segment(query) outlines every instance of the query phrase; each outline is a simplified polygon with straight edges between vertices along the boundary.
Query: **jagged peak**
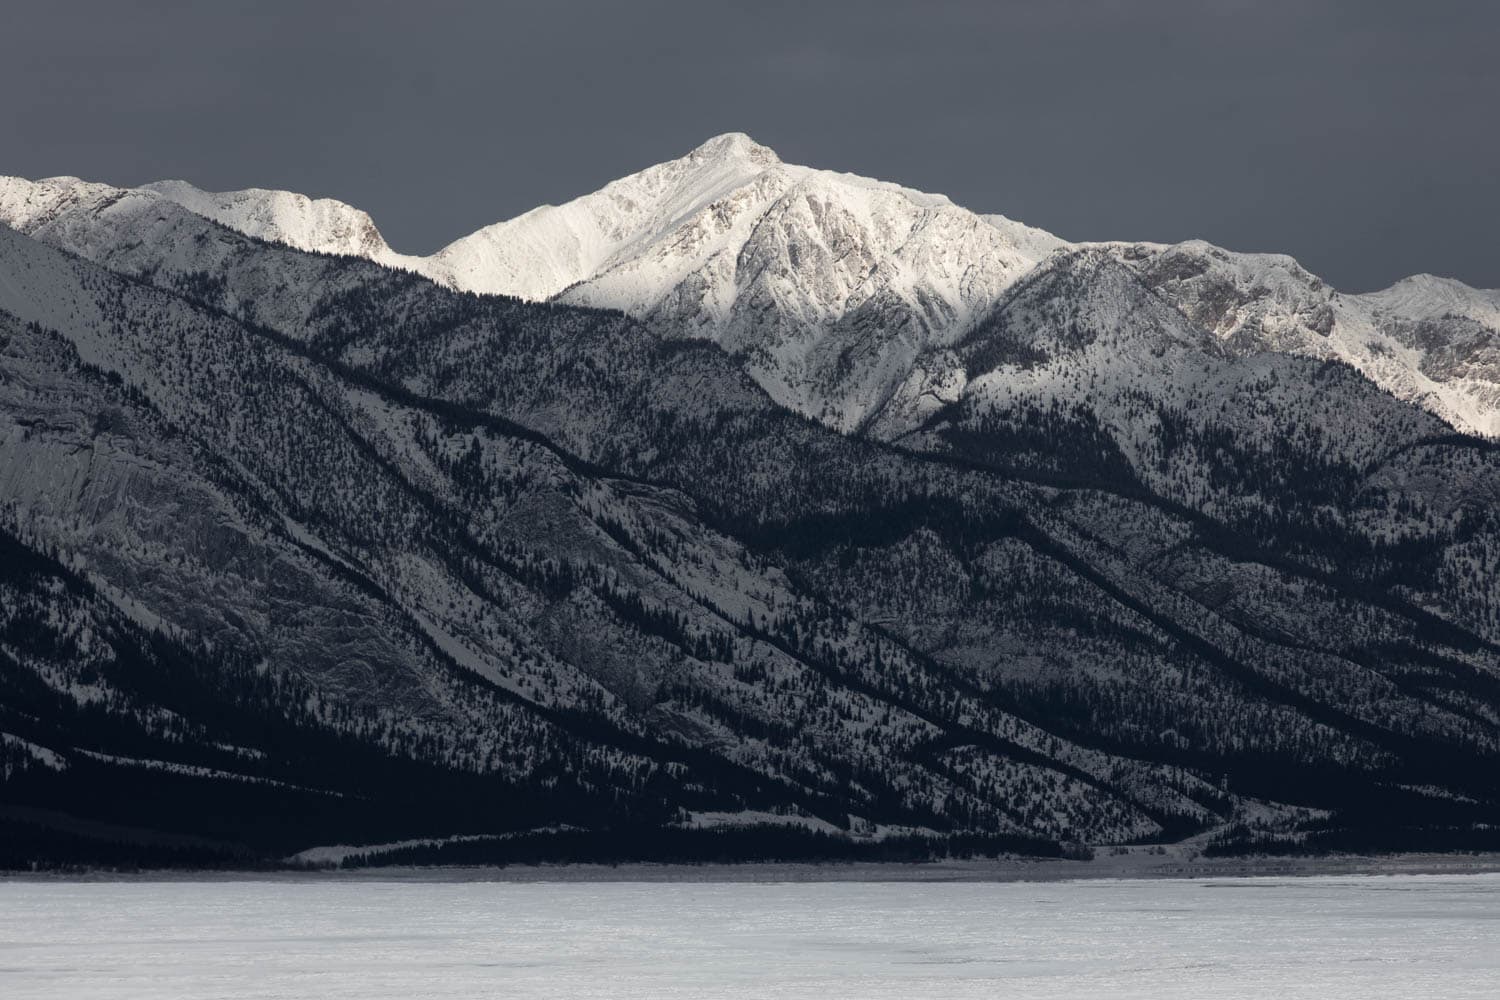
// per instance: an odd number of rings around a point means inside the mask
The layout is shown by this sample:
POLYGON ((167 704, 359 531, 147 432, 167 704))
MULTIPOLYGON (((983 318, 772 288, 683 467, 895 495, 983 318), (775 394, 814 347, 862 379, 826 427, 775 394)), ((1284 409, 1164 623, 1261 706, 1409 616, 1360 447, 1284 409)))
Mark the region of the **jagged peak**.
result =
POLYGON ((56 214, 81 201, 98 196, 114 194, 121 191, 108 185, 86 181, 74 176, 56 176, 33 181, 19 176, 0 176, 0 223, 25 230, 45 223, 56 214))
POLYGON ((764 166, 773 166, 782 162, 775 151, 757 142, 744 132, 727 132, 708 139, 689 153, 687 158, 694 160, 742 160, 764 166))

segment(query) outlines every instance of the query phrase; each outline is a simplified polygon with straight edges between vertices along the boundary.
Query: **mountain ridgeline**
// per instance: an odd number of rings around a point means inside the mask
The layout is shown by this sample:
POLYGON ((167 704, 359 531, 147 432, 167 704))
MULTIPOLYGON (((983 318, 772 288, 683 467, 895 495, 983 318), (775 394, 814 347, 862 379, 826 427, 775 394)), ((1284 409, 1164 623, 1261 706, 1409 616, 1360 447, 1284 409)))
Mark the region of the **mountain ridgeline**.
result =
POLYGON ((396 255, 362 212, 275 191, 210 195, 174 181, 131 191, 66 179, 0 184, 0 866, 492 863, 544 860, 913 859, 955 854, 1071 854, 1101 845, 1192 840, 1215 852, 1500 848, 1500 449, 1486 436, 1500 401, 1495 294, 1423 277, 1371 296, 1341 296, 1286 259, 1231 254, 1206 245, 1077 244, 892 185, 788 165, 742 136, 727 136, 582 199, 485 229, 428 259, 396 255))

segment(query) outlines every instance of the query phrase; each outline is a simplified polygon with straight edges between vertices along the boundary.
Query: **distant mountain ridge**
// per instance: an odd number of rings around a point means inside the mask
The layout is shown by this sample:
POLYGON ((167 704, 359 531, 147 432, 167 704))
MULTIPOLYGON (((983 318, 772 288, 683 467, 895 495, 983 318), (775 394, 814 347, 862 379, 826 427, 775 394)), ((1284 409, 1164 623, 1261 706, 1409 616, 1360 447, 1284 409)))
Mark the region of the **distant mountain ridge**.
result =
MULTIPOLYGON (((1074 244, 1001 216, 976 214, 937 196, 853 175, 790 165, 741 132, 710 139, 684 157, 647 168, 561 206, 546 206, 477 231, 424 258, 391 250, 368 215, 341 202, 261 189, 213 194, 176 180, 137 188, 241 232, 304 250, 357 256, 419 274, 458 290, 621 309, 670 336, 707 337, 744 356, 747 369, 778 402, 846 431, 868 426, 928 352, 940 351, 982 321, 1011 285, 1054 253, 1090 246, 1105 247, 1191 318, 1241 353, 1269 350, 1348 362, 1398 398, 1414 401, 1464 432, 1500 436, 1500 294, 1423 274, 1377 293, 1342 295, 1283 255, 1231 253, 1197 240, 1175 245, 1128 243, 1074 244)), ((25 231, 78 199, 118 198, 120 191, 67 178, 35 182, 0 179, 0 219, 25 231)))

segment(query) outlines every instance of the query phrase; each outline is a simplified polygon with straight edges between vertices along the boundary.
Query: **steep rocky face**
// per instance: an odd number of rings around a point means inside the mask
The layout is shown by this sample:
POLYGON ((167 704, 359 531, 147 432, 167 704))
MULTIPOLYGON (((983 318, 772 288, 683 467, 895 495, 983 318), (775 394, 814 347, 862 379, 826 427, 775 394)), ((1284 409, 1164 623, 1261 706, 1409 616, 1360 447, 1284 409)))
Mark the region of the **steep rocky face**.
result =
POLYGON ((96 210, 108 200, 123 195, 123 190, 100 184, 86 182, 74 177, 57 177, 36 181, 4 176, 0 181, 0 222, 23 232, 37 228, 73 210, 96 210))
POLYGON ((1154 295, 1106 251, 1091 249, 1061 253, 1019 282, 995 310, 955 343, 922 357, 871 428, 878 436, 900 441, 919 431, 933 416, 960 402, 971 410, 992 410, 1024 405, 1049 409, 1084 406, 1122 432, 1139 423, 1137 412, 1114 413, 1111 408, 1129 405, 1131 397, 1165 402, 1207 378, 1215 363, 1226 356, 1219 343, 1154 295))
POLYGON ((1493 437, 1500 433, 1500 329, 1500 291, 1480 291, 1450 279, 1421 275, 1403 280, 1387 290, 1358 297, 1362 305, 1369 309, 1373 323, 1381 332, 1416 356, 1420 373, 1441 387, 1457 389, 1473 407, 1475 415, 1470 421, 1453 421, 1457 426, 1493 437))
POLYGON ((1244 355, 1267 351, 1348 363, 1397 398, 1414 402, 1460 430, 1492 437, 1500 433, 1495 360, 1500 333, 1499 295, 1428 276, 1412 277, 1383 292, 1355 295, 1339 293, 1286 256, 1232 253, 1199 241, 1171 246, 1116 244, 1109 249, 1194 322, 1213 333, 1231 350, 1244 355))

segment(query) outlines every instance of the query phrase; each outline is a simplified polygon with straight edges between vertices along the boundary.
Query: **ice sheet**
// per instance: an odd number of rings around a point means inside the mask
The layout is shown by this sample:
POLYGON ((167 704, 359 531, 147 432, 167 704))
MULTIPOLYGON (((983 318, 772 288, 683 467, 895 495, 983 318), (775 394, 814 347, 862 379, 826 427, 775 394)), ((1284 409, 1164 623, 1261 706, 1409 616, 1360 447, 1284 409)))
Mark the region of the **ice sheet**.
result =
POLYGON ((362 881, 0 882, 0 994, 13 1000, 36 998, 416 998, 420 997, 595 998, 753 997, 798 998, 1195 998, 1494 997, 1500 994, 1500 875, 979 884, 823 883, 819 884, 388 882, 362 881))

